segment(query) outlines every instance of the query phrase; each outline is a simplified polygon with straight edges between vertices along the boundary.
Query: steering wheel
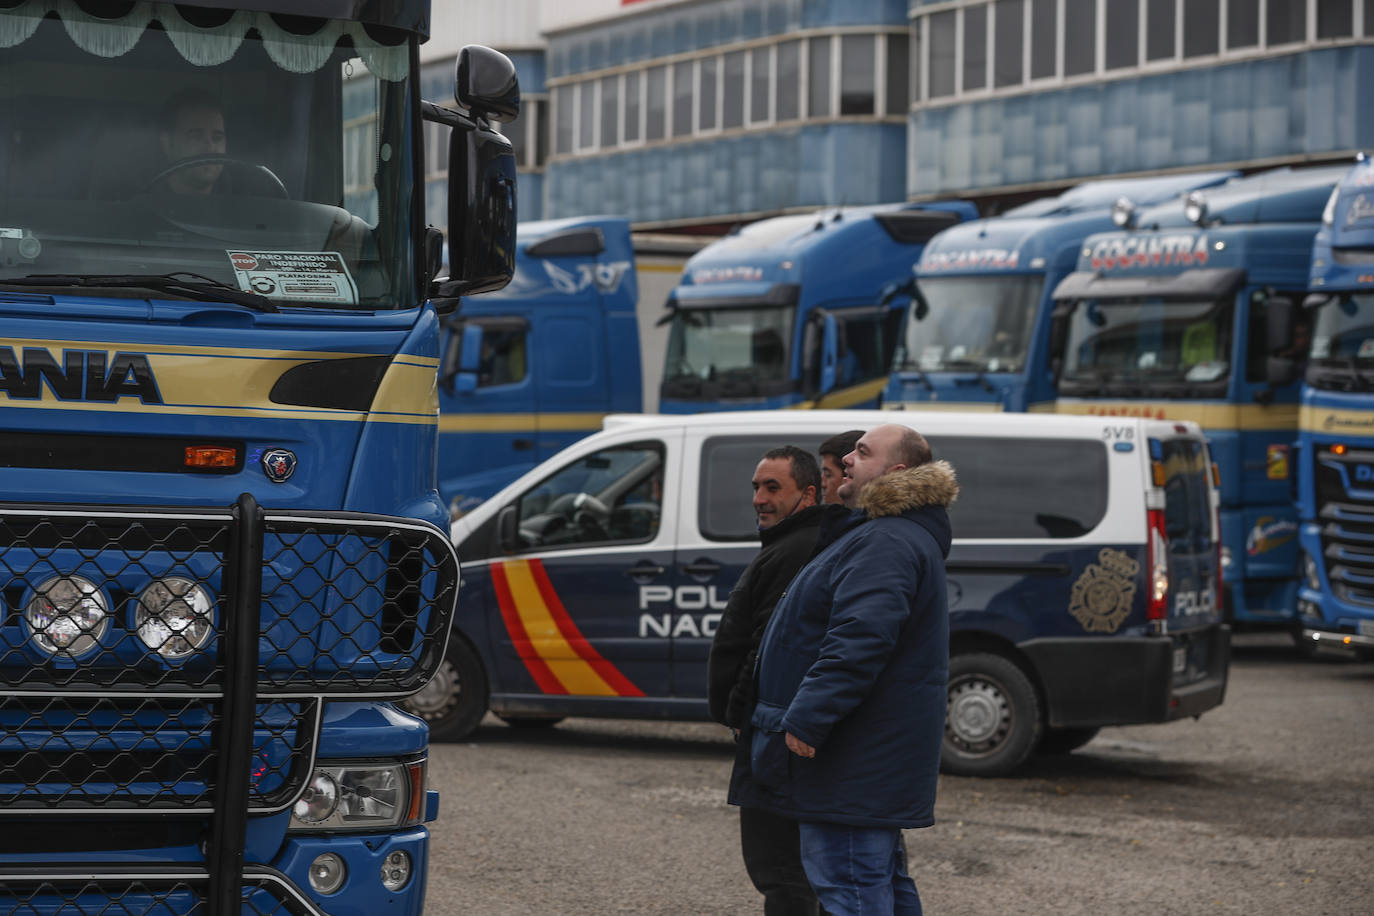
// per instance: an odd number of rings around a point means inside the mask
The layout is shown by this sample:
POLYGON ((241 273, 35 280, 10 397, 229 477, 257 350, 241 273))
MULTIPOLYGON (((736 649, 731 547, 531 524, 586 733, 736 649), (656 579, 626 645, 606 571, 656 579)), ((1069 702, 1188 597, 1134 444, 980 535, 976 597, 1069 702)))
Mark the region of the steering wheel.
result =
POLYGON ((601 500, 587 493, 577 493, 572 502, 572 519, 579 529, 595 537, 604 537, 606 524, 610 516, 610 510, 601 500))
POLYGON ((289 195, 284 183, 271 169, 264 165, 222 155, 208 154, 187 157, 170 164, 155 175, 144 184, 141 189, 143 193, 147 193, 170 176, 182 170, 208 165, 221 164, 241 171, 258 174, 264 178, 273 195, 282 199, 287 199, 289 195))

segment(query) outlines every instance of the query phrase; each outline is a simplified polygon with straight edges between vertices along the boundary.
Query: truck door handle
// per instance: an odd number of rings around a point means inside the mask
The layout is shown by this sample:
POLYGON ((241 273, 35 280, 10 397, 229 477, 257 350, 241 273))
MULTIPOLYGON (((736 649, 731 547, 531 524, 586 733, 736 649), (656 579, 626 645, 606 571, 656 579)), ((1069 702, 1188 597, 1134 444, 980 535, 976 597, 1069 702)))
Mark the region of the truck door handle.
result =
POLYGON ((636 580, 653 578, 663 574, 666 568, 661 565, 656 565, 646 562, 640 562, 625 571, 626 575, 636 580))
POLYGON ((512 448, 517 451, 534 450, 534 442, 532 439, 519 438, 512 440, 512 448))
POLYGON ((720 565, 709 561, 696 561, 681 568, 683 573, 694 576, 701 576, 706 577, 713 576, 721 570, 720 565))

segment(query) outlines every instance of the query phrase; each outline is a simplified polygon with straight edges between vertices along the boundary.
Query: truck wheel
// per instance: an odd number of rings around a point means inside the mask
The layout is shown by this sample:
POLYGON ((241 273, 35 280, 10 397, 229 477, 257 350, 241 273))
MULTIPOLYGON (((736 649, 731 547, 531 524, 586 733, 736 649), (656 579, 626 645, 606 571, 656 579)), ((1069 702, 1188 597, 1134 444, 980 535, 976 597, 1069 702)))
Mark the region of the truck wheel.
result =
POLYGON ((550 728, 563 721, 564 717, 559 716, 506 715, 497 713, 498 718, 512 727, 523 729, 539 729, 550 728))
POLYGON ((1000 776, 1008 774, 1026 760, 1038 743, 1042 729, 1038 697, 1032 683, 1017 665, 1005 657, 988 653, 969 653, 953 656, 950 661, 946 723, 942 751, 941 770, 949 774, 968 776, 1000 776))
POLYGON ((1050 755, 1061 755, 1068 754, 1090 742, 1101 730, 1097 727, 1080 727, 1076 728, 1046 728, 1036 749, 1037 754, 1050 755))
POLYGON ((446 656, 432 680, 426 686, 403 702, 403 708, 429 723, 432 740, 460 740, 469 736, 476 728, 487 710, 489 689, 488 680, 480 659, 466 641, 455 634, 450 639, 446 656))

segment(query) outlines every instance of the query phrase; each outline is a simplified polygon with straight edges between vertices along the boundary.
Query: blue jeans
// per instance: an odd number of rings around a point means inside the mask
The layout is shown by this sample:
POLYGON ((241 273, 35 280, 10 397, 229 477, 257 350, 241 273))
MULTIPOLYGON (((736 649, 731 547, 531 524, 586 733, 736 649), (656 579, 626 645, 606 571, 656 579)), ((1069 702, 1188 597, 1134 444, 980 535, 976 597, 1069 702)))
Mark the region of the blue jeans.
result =
POLYGON ((825 911, 833 916, 885 916, 892 913, 904 916, 921 916, 922 909, 916 886, 907 873, 905 852, 900 830, 893 828, 867 828, 833 824, 804 822, 799 825, 802 863, 807 876, 825 911))

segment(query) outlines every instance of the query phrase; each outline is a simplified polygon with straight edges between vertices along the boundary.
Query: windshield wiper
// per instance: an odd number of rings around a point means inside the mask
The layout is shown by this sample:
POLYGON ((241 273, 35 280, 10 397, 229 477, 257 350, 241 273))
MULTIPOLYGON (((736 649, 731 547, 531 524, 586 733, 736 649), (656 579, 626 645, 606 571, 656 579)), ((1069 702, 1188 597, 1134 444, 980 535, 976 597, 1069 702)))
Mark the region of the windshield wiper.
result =
POLYGON ((142 288, 162 292, 178 293, 212 301, 232 303, 266 313, 275 313, 279 311, 275 303, 267 297, 244 291, 214 279, 190 272, 176 272, 162 275, 119 274, 113 275, 54 274, 50 275, 29 275, 16 278, 3 278, 0 282, 8 286, 98 288, 142 288))
POLYGON ((935 388, 925 373, 917 363, 907 362, 900 366, 899 371, 914 373, 916 380, 920 383, 925 386, 928 391, 934 391, 935 388))

